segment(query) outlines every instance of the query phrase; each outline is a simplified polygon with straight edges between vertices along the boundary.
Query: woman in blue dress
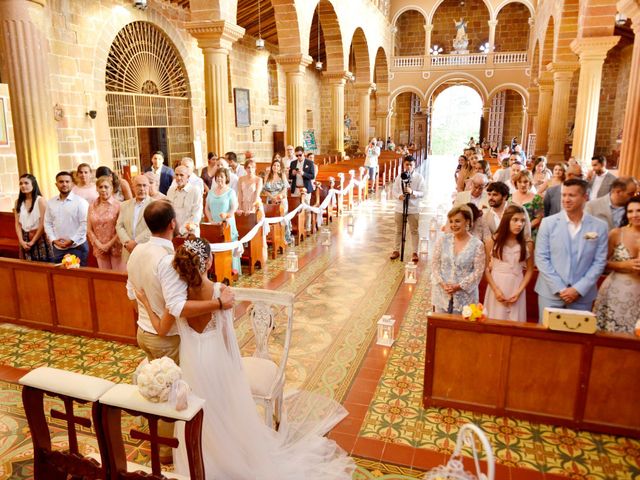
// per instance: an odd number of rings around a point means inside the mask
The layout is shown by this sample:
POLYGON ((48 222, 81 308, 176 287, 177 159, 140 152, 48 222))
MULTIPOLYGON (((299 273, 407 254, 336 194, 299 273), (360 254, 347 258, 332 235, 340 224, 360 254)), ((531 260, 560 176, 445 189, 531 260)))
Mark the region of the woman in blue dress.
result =
MULTIPOLYGON (((230 226, 232 241, 238 241, 238 233, 235 221, 235 212, 238 207, 238 199, 235 191, 229 187, 230 177, 228 169, 224 168, 220 168, 215 172, 212 187, 209 191, 206 198, 205 215, 208 221, 214 224, 225 222, 230 226)), ((234 253, 232 260, 232 268, 241 274, 241 259, 234 253)))

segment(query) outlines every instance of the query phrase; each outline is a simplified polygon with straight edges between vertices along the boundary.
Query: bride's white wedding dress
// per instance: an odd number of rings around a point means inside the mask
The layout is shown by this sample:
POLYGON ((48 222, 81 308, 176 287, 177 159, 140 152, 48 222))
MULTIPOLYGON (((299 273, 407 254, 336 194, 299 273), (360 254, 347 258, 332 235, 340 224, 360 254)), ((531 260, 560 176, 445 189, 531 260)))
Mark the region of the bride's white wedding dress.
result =
MULTIPOLYGON (((306 392, 297 393, 286 399, 280 428, 277 432, 267 427, 259 415, 242 368, 240 353, 233 325, 232 310, 212 314, 212 320, 202 333, 195 332, 182 318, 177 320, 178 331, 181 338, 180 361, 183 377, 197 396, 205 399, 202 447, 207 479, 224 480, 262 479, 287 480, 311 479, 315 480, 350 479, 355 466, 353 460, 331 440, 322 436, 347 415, 346 410, 333 400, 306 392)), ((176 472, 189 475, 183 440, 174 452, 176 472)), ((182 427, 178 432, 178 438, 184 438, 182 427)), ((218 296, 219 287, 216 283, 214 296, 218 296)))

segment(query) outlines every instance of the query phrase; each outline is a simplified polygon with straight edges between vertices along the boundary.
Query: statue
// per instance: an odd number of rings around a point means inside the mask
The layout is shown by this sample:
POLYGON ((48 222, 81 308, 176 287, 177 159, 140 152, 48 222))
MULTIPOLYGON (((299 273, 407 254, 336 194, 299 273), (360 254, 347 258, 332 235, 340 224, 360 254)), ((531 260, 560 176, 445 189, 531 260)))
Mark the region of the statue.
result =
POLYGON ((352 121, 347 113, 344 116, 344 136, 346 137, 350 137, 350 129, 352 121))
POLYGON ((467 22, 460 18, 459 22, 453 19, 456 30, 456 36, 453 41, 454 52, 451 52, 457 54, 469 54, 468 47, 469 42, 466 30, 467 22))

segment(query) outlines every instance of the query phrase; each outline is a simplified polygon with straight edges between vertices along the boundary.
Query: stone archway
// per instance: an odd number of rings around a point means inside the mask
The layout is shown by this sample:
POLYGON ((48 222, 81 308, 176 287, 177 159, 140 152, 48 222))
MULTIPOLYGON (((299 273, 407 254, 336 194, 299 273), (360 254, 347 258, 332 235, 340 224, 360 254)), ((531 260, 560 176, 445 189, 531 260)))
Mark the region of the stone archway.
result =
POLYGON ((433 103, 432 112, 432 123, 433 127, 430 145, 433 155, 455 155, 461 153, 465 143, 469 141, 469 137, 479 138, 480 120, 482 116, 483 98, 477 90, 468 85, 451 85, 438 94, 433 103))
POLYGON ((421 56, 425 55, 426 43, 426 19, 420 11, 413 9, 408 9, 398 16, 394 24, 396 30, 393 56, 421 56))

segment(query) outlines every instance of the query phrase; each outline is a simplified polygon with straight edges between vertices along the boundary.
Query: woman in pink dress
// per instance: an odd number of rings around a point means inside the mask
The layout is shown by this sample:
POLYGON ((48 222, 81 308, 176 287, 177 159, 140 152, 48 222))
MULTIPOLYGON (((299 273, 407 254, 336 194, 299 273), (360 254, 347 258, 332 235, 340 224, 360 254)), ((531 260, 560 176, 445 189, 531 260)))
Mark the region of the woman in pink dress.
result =
POLYGON ((533 274, 533 242, 526 239, 524 230, 526 219, 524 208, 518 205, 512 204, 507 207, 497 230, 492 239, 488 240, 487 248, 491 253, 485 273, 488 284, 484 302, 485 312, 488 318, 500 320, 512 320, 526 323, 526 288, 533 274))
POLYGON ((255 212, 257 209, 256 202, 260 201, 260 194, 263 188, 263 182, 262 178, 256 175, 256 164, 254 160, 247 160, 244 165, 246 174, 239 178, 238 183, 238 204, 239 204, 237 213, 242 214, 247 214, 255 212))
POLYGON ((96 185, 99 196, 88 208, 87 236, 92 245, 99 268, 124 272, 127 264, 122 260, 122 246, 116 232, 116 225, 120 208, 120 204, 113 195, 113 185, 111 177, 103 176, 97 179, 96 185))

